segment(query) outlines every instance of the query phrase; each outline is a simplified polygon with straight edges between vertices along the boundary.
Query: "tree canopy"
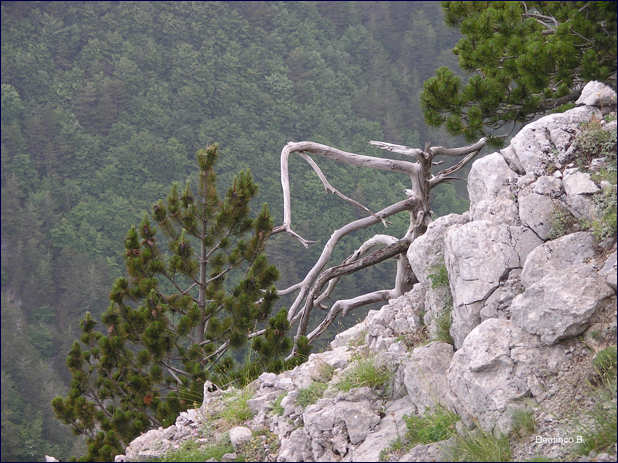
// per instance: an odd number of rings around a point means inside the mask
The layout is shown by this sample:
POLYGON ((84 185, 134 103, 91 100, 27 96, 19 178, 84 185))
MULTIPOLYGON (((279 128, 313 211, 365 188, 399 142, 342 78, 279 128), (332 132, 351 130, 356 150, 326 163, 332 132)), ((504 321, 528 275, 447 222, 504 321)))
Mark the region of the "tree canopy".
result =
POLYGON ((156 229, 146 216, 137 228, 131 227, 125 241, 126 276, 116 280, 110 294, 111 305, 101 318, 105 332, 95 331, 96 321, 88 311, 81 323, 82 334, 69 353, 67 363, 72 376, 71 388, 67 397, 54 399, 53 406, 57 416, 77 433, 87 436, 88 460, 112 460, 131 440, 149 427, 171 425, 180 411, 201 402, 203 385, 207 378, 222 386, 241 378, 252 378, 265 369, 279 371, 284 364, 280 358, 292 346, 285 333, 289 326, 283 309, 276 317, 270 317, 276 294, 273 284, 279 275, 263 254, 264 245, 273 227, 266 205, 255 219, 249 216, 249 202, 258 191, 248 170, 237 175, 223 200, 217 195, 215 171, 216 145, 198 152, 199 184, 196 194, 188 183, 182 194, 174 184, 166 201, 154 204, 151 216, 167 237, 169 252, 164 252, 156 229), (248 347, 253 353, 243 365, 235 368, 235 357, 228 352, 248 347))
POLYGON ((506 133, 497 131, 506 124, 524 122, 548 110, 576 100, 584 83, 590 80, 609 82, 616 79, 616 5, 612 2, 443 2, 446 23, 460 30, 463 36, 452 51, 458 56, 460 68, 471 73, 468 79, 463 79, 447 67, 440 67, 434 76, 425 81, 421 98, 425 121, 432 126, 444 126, 452 134, 463 134, 468 139, 474 139, 481 135, 492 136, 494 143, 506 133))

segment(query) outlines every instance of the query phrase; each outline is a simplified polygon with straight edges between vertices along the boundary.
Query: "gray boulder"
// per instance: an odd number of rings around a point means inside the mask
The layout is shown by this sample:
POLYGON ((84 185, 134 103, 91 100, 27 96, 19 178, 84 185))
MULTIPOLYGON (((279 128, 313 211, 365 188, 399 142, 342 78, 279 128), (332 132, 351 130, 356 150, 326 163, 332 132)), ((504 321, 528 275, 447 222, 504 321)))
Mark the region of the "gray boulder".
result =
POLYGON ((291 432, 289 436, 281 439, 280 445, 280 449, 278 454, 277 461, 282 462, 311 461, 312 459, 312 453, 309 438, 304 429, 301 427, 291 432))
POLYGON ((456 348, 459 348, 470 331, 481 322, 480 311, 485 301, 508 277, 511 270, 519 268, 528 253, 542 241, 532 233, 523 227, 512 227, 502 224, 496 224, 485 221, 476 221, 461 225, 452 226, 445 236, 445 259, 453 301, 451 332, 456 348))
POLYGON ((474 161, 468 177, 468 189, 470 201, 470 213, 472 220, 486 220, 499 223, 518 224, 518 211, 514 193, 509 186, 515 186, 518 175, 509 167, 500 153, 493 153, 474 161))
POLYGON ((511 426, 511 415, 519 399, 528 396, 539 398, 546 382, 550 382, 552 377, 564 362, 565 357, 562 346, 545 347, 540 344, 537 337, 525 332, 508 320, 492 318, 485 321, 475 328, 466 338, 461 348, 454 355, 447 372, 447 379, 450 391, 453 396, 452 407, 461 417, 465 425, 470 426, 475 422, 486 431, 496 430, 503 433, 509 433, 511 426))
POLYGON ((519 161, 526 173, 532 173, 538 176, 545 175, 547 166, 557 163, 564 163, 569 157, 567 151, 571 146, 582 122, 586 122, 595 117, 600 120, 603 116, 600 110, 592 106, 581 106, 562 113, 554 113, 541 118, 527 125, 512 138, 510 146, 514 151, 519 161))
POLYGON ((404 381, 408 394, 408 399, 416 408, 417 413, 421 414, 439 404, 447 406, 448 386, 446 378, 446 373, 453 355, 453 347, 449 344, 442 342, 433 342, 425 346, 415 348, 404 368, 404 381))
POLYGON ((532 184, 533 192, 539 195, 550 196, 548 197, 556 198, 560 196, 562 191, 562 182, 561 178, 556 177, 552 176, 541 176, 532 184))
POLYGON ((584 88, 580 96, 576 102, 577 105, 585 105, 601 107, 609 107, 616 106, 617 100, 615 91, 603 83, 596 81, 589 81, 584 88))
POLYGON ((385 411, 384 416, 378 425, 370 432, 362 443, 358 447, 352 450, 351 461, 370 462, 379 461, 380 452, 389 445, 391 441, 395 439, 395 436, 402 435, 406 432, 406 425, 403 419, 403 415, 413 413, 414 408, 407 398, 401 398, 390 403, 385 411))
POLYGON ((417 445, 399 459, 400 462, 434 462, 443 461, 445 448, 451 444, 452 440, 448 438, 448 440, 436 442, 428 444, 423 444, 417 445))
POLYGON ((469 219, 467 215, 450 214, 441 217, 430 223, 425 233, 413 241, 408 250, 407 255, 411 268, 421 283, 431 286, 431 281, 428 276, 436 266, 443 264, 444 258, 444 237, 446 232, 452 225, 468 223, 469 219))
POLYGON ((562 182, 567 195, 593 194, 598 193, 600 189, 592 180, 589 173, 581 172, 577 170, 564 176, 562 182))
POLYGON ((593 234, 588 232, 576 232, 545 243, 531 251, 525 260, 521 277, 521 281, 524 287, 528 287, 541 279, 547 274, 553 271, 562 271, 569 266, 586 262, 594 256, 595 239, 593 234))
POLYGON ((244 426, 235 426, 229 430, 229 435, 231 443, 235 450, 236 450, 245 443, 251 440, 252 436, 252 430, 244 426))
POLYGON ((550 236, 552 231, 552 219, 556 206, 550 197, 532 192, 521 193, 518 197, 519 216, 523 224, 529 227, 543 240, 547 240, 550 236))
POLYGON ((490 318, 496 318, 511 319, 510 307, 514 297, 524 291, 520 281, 521 269, 515 269, 510 271, 508 277, 505 281, 501 281, 496 289, 484 302, 480 311, 480 320, 484 321, 490 318))
POLYGON ((527 287, 525 291, 514 299, 511 306, 511 319, 519 327, 529 333, 539 335, 541 342, 547 345, 553 344, 562 339, 580 334, 587 328, 591 317, 607 298, 613 295, 613 291, 598 274, 593 268, 591 264, 580 264, 553 270, 547 273, 538 281, 527 287))
POLYGON ((449 289, 445 287, 439 287, 433 288, 429 275, 435 272, 437 267, 444 264, 444 237, 448 229, 454 225, 467 223, 469 219, 468 214, 459 215, 455 214, 450 214, 439 218, 430 224, 426 232, 412 243, 408 251, 407 256, 411 266, 420 283, 416 286, 423 289, 425 294, 424 305, 425 314, 423 321, 428 328, 430 336, 434 337, 437 331, 436 320, 451 298, 449 289))
POLYGON ((606 260, 602 268, 599 273, 604 276, 605 276, 607 284, 615 291, 617 290, 617 253, 615 250, 606 260))

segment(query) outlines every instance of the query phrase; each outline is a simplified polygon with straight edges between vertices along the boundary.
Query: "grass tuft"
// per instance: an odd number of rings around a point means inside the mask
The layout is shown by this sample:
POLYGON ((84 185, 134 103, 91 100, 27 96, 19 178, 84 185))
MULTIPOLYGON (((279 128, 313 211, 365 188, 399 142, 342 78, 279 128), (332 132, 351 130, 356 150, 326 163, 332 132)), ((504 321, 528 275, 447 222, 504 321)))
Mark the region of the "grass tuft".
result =
POLYGON ((417 444, 426 444, 447 439, 455 433, 455 424, 459 419, 458 415, 438 405, 432 411, 423 416, 413 415, 404 416, 407 427, 406 439, 411 447, 417 444))
POLYGON ((519 409, 513 412, 512 417, 512 429, 514 434, 520 437, 532 434, 536 429, 536 424, 533 410, 519 409))
POLYGON ((274 413, 279 416, 282 416, 284 412, 284 408, 281 404, 282 400, 286 397, 287 393, 288 392, 282 392, 273 403, 272 408, 273 413, 274 413))
POLYGON ((343 378, 337 385, 338 390, 348 391, 354 388, 366 386, 376 389, 382 388, 390 383, 391 374, 386 367, 376 367, 374 358, 358 359, 355 365, 349 370, 345 374, 343 378))
POLYGON ((228 394, 225 398, 226 405, 218 416, 233 425, 239 424, 253 417, 253 413, 248 404, 248 400, 250 400, 252 396, 251 392, 245 388, 241 390, 234 390, 228 394))
POLYGON ((216 461, 221 461, 224 454, 234 452, 234 449, 229 439, 229 437, 226 433, 226 437, 220 442, 207 446, 203 446, 195 441, 190 440, 183 443, 179 449, 169 452, 162 457, 159 461, 168 462, 201 462, 213 459, 216 461))
POLYGON ((296 401, 300 406, 304 408, 318 401, 322 396, 327 387, 327 384, 321 382, 313 381, 309 387, 302 389, 298 390, 298 395, 296 401))
POLYGON ((508 436, 502 435, 497 437, 490 433, 480 430, 461 435, 455 434, 455 442, 446 451, 448 459, 452 461, 474 461, 483 462, 487 461, 504 462, 511 460, 511 451, 508 436))

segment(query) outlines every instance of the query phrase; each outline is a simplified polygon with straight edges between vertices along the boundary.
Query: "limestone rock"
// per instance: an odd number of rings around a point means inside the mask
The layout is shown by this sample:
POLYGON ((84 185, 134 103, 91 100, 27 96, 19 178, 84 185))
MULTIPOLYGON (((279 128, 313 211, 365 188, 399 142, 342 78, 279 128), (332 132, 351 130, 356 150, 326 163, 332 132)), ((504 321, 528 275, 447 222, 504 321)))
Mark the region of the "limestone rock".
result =
POLYGON ((521 269, 514 269, 509 272, 509 276, 505 281, 501 281, 496 289, 484 302, 480 311, 480 317, 482 322, 490 318, 496 318, 511 319, 510 305, 514 297, 524 291, 520 281, 521 269))
POLYGON ((556 177, 552 176, 540 176, 533 184, 533 192, 539 195, 543 195, 555 198, 559 197, 561 193, 562 189, 562 182, 561 178, 556 177))
POLYGON ((565 176, 564 176, 562 181, 567 195, 593 194, 599 192, 600 188, 592 181, 590 174, 578 171, 577 171, 565 176))
POLYGON ((613 291, 598 275, 590 264, 580 264, 547 272, 540 280, 527 287, 525 291, 514 299, 511 308, 512 321, 521 328, 530 333, 539 335, 541 340, 544 344, 551 345, 562 339, 580 334, 586 329, 593 314, 601 305, 604 300, 612 295, 613 291))
POLYGON ((533 230, 541 239, 545 240, 550 237, 552 230, 552 219, 556 206, 551 198, 547 196, 531 192, 527 194, 521 194, 518 196, 519 216, 522 222, 533 230))
POLYGON ((450 214, 441 217, 430 223, 425 233, 413 241, 408 250, 407 255, 410 265, 414 273, 420 282, 431 286, 431 281, 427 276, 433 272, 434 267, 442 264, 444 259, 444 236, 449 227, 455 224, 461 224, 468 223, 469 219, 467 215, 450 214))
POLYGON ((406 424, 402 417, 406 414, 411 414, 414 410, 414 408, 406 396, 390 403, 385 411, 384 416, 378 425, 369 433, 365 439, 354 451, 352 460, 362 462, 372 462, 379 461, 380 452, 389 445, 395 436, 404 434, 406 429, 406 424))
POLYGON ((576 264, 580 264, 585 262, 594 256, 594 252, 595 240, 593 234, 588 232, 576 232, 545 243, 535 248, 527 257, 524 263, 521 279, 522 284, 527 287, 538 281, 545 275, 553 270, 562 271, 567 267, 576 264))
POLYGON ((515 184, 518 176, 507 164, 500 153, 493 153, 474 161, 468 177, 468 189, 470 200, 470 215, 473 220, 486 220, 500 223, 517 224, 518 213, 514 195, 508 185, 515 184))
POLYGON ((367 329, 367 324, 365 319, 363 321, 342 332, 338 333, 330 344, 331 348, 335 348, 339 347, 346 346, 352 342, 358 340, 362 337, 364 343, 364 339, 367 329))
POLYGON ((601 107, 608 106, 608 107, 615 106, 617 101, 616 96, 616 92, 606 85, 597 81, 589 81, 584 88, 580 96, 576 102, 579 105, 585 105, 601 107))
POLYGON ((424 414, 425 410, 433 408, 437 404, 447 405, 446 400, 448 393, 448 386, 446 378, 446 373, 453 355, 453 347, 449 344, 442 342, 433 342, 425 346, 415 348, 405 366, 405 373, 404 380, 410 402, 416 407, 417 413, 424 414))
POLYGON ((48 462, 58 462, 59 460, 52 456, 46 455, 45 456, 45 461, 48 462))
POLYGON ((238 447, 252 439, 252 430, 244 426, 236 426, 230 429, 229 434, 230 440, 234 449, 238 450, 238 447))
POLYGON ((521 260, 516 247, 520 247, 522 254, 528 251, 529 245, 515 239, 516 233, 505 224, 495 224, 485 221, 475 221, 462 225, 457 225, 450 228, 445 237, 445 261, 449 276, 450 287, 453 299, 453 307, 451 333, 455 343, 455 347, 459 348, 470 331, 480 323, 480 311, 483 303, 498 286, 501 281, 506 279, 510 271, 521 266, 521 260))
POLYGON ((423 444, 417 445, 399 459, 400 462, 433 462, 444 461, 443 459, 444 449, 453 441, 449 438, 448 440, 436 442, 428 444, 423 444))
POLYGON ((617 253, 615 250, 606 260, 604 265, 599 273, 605 276, 607 284, 615 291, 617 290, 617 253))
POLYGON ((603 116, 600 110, 592 106, 581 106, 564 112, 551 114, 541 118, 527 125, 512 138, 510 146, 514 151, 526 173, 532 173, 538 176, 546 175, 546 167, 553 163, 565 161, 567 151, 571 146, 582 122, 586 122, 595 117, 600 120, 603 116))
POLYGON ((447 373, 447 378, 450 391, 453 395, 452 407, 468 426, 475 422, 486 431, 496 430, 505 433, 511 429, 511 415, 517 400, 530 395, 536 397, 540 388, 530 386, 534 383, 542 383, 559 369, 565 359, 563 349, 559 346, 545 347, 540 344, 537 337, 527 333, 508 320, 492 318, 485 321, 475 328, 466 338, 461 348, 455 352, 447 373))
POLYGON ((277 461, 282 462, 311 461, 312 459, 312 454, 310 445, 310 441, 307 434, 302 427, 291 432, 290 435, 286 438, 281 439, 280 448, 277 461))

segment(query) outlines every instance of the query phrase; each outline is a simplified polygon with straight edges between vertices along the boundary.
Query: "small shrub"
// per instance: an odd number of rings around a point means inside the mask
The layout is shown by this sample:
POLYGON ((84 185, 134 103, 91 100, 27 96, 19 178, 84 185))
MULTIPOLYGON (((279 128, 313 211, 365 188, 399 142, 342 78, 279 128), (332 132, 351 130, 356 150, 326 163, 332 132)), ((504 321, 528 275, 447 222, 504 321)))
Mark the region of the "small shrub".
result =
POLYGON ((428 277, 432 282, 432 288, 447 287, 449 286, 448 272, 444 264, 433 267, 434 273, 428 275, 428 277))
POLYGON ((323 394, 327 387, 325 383, 313 381, 308 388, 301 389, 298 391, 298 395, 296 399, 297 403, 304 408, 316 402, 321 398, 323 394))
POLYGON ((596 371, 606 382, 613 377, 616 377, 617 369, 617 346, 611 346, 598 352, 593 359, 593 366, 596 371))
POLYGON ((551 221, 551 229, 549 233, 549 238, 553 240, 568 234, 580 231, 586 227, 570 212, 566 209, 560 206, 559 206, 552 212, 551 221))
POLYGON ((237 452, 240 461, 255 462, 268 461, 272 454, 276 454, 280 446, 279 440, 275 434, 266 429, 265 429, 255 431, 251 440, 241 445, 237 452))
POLYGON ((455 424, 459 419, 458 415, 449 411, 442 406, 438 406, 424 416, 410 415, 404 416, 407 427, 406 439, 411 447, 417 444, 426 444, 447 439, 455 433, 455 424))
POLYGON ((605 189, 600 193, 594 195, 593 198, 599 217, 590 223, 590 227, 595 237, 598 241, 602 241, 607 238, 616 236, 617 228, 617 210, 616 187, 614 184, 612 188, 605 189))
POLYGON ((573 103, 565 103, 553 109, 553 112, 556 113, 561 113, 571 109, 575 107, 575 104, 573 103))
POLYGON ((592 120, 580 125, 581 132, 577 136, 575 140, 575 151, 577 154, 577 163, 579 167, 585 169, 590 163, 592 159, 600 157, 607 157, 610 161, 616 159, 616 146, 617 144, 616 131, 603 130, 599 120, 592 120))
POLYGON ((580 426, 579 434, 584 438, 577 448, 578 455, 587 455, 592 451, 601 452, 609 449, 615 445, 617 441, 617 437, 616 430, 618 425, 616 401, 616 377, 614 372, 613 378, 609 379, 602 391, 600 395, 600 399, 593 410, 589 414, 592 424, 585 426, 580 426))
POLYGON ((287 393, 288 392, 283 392, 285 393, 281 393, 273 403, 272 408, 273 413, 274 413, 279 416, 283 416, 284 409, 282 405, 281 404, 282 400, 286 397, 287 393))
POLYGON ((535 431, 536 427, 534 412, 530 410, 518 409, 513 412, 512 417, 512 421, 513 433, 521 437, 531 434, 535 431))
POLYGON ((511 460, 511 453, 508 436, 502 435, 498 437, 480 430, 462 435, 454 434, 455 443, 446 450, 448 458, 452 461, 486 461, 505 462, 511 460))
POLYGON ((337 385, 338 390, 348 391, 354 388, 366 386, 376 389, 386 386, 390 382, 391 374, 386 367, 379 368, 375 366, 375 359, 371 358, 357 360, 353 368, 347 371, 343 379, 337 385))
POLYGON ((452 302, 446 306, 436 319, 437 332, 436 333, 436 340, 444 342, 453 345, 454 341, 450 334, 450 330, 452 319, 452 302))
POLYGON ((390 445, 382 450, 379 455, 379 461, 389 461, 389 457, 394 453, 397 454, 406 449, 407 448, 406 444, 402 439, 398 437, 398 438, 391 442, 390 445))
POLYGON ((198 443, 194 441, 185 441, 179 449, 169 452, 162 457, 160 461, 167 462, 201 462, 213 459, 216 461, 222 461, 223 454, 235 452, 229 438, 227 435, 223 441, 207 446, 202 446, 198 443))
POLYGON ((322 361, 321 361, 318 368, 318 373, 320 381, 325 383, 331 380, 335 370, 336 369, 326 362, 322 361))
POLYGON ((250 400, 252 395, 251 392, 246 389, 241 389, 243 390, 230 392, 225 399, 226 405, 220 413, 219 417, 233 425, 239 424, 253 417, 253 413, 248 405, 248 400, 250 400))

